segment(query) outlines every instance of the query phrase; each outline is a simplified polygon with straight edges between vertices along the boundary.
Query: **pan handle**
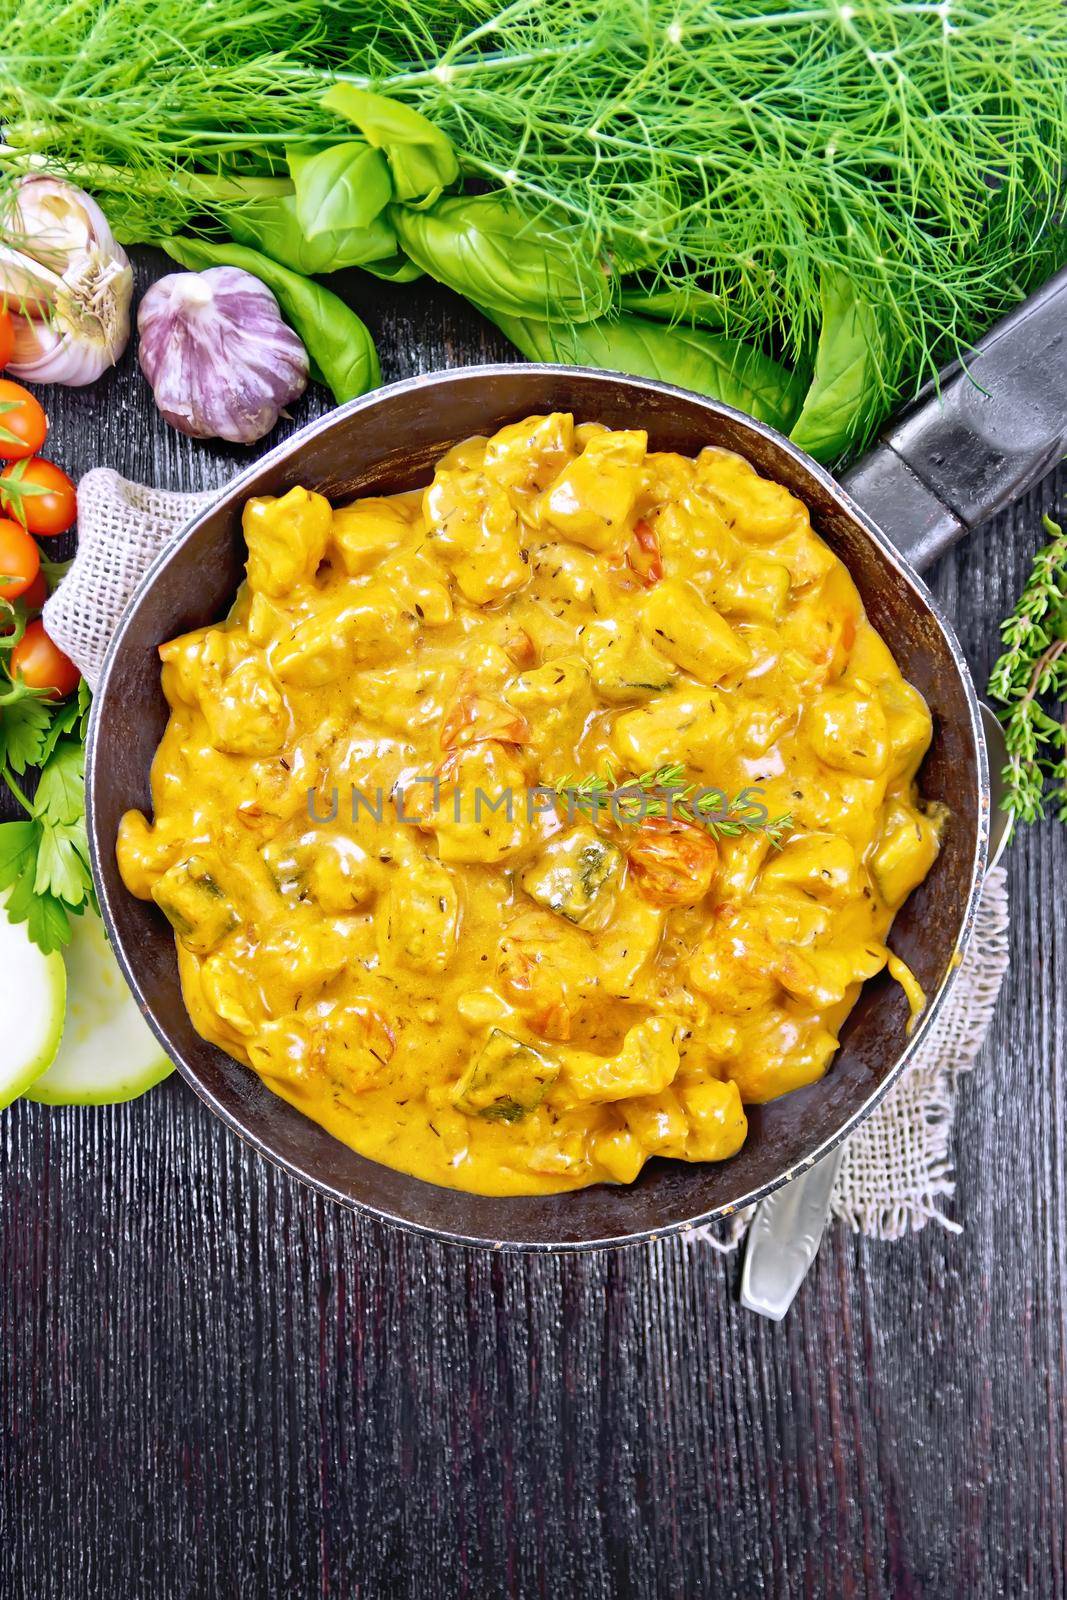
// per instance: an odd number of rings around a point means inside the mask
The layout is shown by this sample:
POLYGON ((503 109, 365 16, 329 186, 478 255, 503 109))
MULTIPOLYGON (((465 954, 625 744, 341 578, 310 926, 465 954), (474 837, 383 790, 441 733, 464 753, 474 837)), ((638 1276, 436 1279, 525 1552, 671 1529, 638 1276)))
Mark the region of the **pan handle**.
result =
POLYGON ((845 474, 843 484, 860 506, 919 571, 930 565, 955 541, 1016 499, 1050 470, 1067 448, 1067 267, 994 326, 969 355, 946 370, 890 421, 879 445, 845 474))

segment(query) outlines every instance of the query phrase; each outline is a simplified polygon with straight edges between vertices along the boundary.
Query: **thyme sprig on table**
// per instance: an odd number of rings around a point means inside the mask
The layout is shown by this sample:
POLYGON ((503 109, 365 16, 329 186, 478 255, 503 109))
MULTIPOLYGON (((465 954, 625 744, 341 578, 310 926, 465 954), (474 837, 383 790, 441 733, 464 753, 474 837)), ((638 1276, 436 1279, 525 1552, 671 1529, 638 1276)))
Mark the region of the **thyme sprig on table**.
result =
POLYGON ((672 762, 620 782, 610 764, 601 773, 578 778, 567 775, 555 785, 556 792, 595 822, 606 809, 615 817, 639 822, 647 818, 664 817, 698 825, 716 839, 737 837, 748 833, 765 832, 776 849, 781 847, 784 837, 794 826, 791 812, 771 818, 754 785, 731 796, 721 789, 686 780, 684 764, 672 762))
POLYGON ((994 666, 989 682, 989 695, 1001 704, 998 715, 1004 726, 1009 757, 1004 773, 1007 789, 1003 807, 1017 819, 1032 823, 1050 813, 1067 822, 1067 533, 1047 516, 1042 521, 1052 540, 1035 556, 1032 571, 1016 607, 1000 626, 1005 649, 994 666))

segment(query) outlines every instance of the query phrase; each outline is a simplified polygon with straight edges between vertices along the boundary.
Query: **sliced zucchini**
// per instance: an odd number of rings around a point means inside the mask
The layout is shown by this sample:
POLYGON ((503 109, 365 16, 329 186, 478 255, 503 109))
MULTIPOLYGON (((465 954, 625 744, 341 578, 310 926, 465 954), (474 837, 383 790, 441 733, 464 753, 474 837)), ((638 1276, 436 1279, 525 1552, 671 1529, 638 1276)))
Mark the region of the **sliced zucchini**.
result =
POLYGON ((90 910, 72 921, 72 938, 65 955, 68 1000, 67 1021, 58 1053, 46 1072, 32 1083, 25 1098, 50 1105, 100 1105, 133 1099, 166 1078, 174 1069, 140 1012, 121 975, 99 917, 90 910))
POLYGON ((539 857, 522 875, 522 886, 531 897, 541 905, 579 926, 595 930, 605 926, 610 917, 624 866, 624 853, 589 827, 579 826, 550 840, 539 857))
POLYGON ((365 905, 372 897, 376 886, 373 864, 364 849, 343 833, 323 829, 307 831, 296 839, 276 837, 261 848, 260 854, 281 896, 292 904, 310 895, 328 915, 341 915, 365 905))
POLYGON ((0 897, 0 1014, 3 1018, 3 1047, 0 1051, 0 1108, 5 1107, 30 1087, 48 1067, 55 1056, 64 1029, 66 977, 63 961, 58 953, 45 954, 31 941, 25 923, 11 923, 4 908, 7 896, 0 897))
POLYGON ((493 1029, 482 1051, 472 1061, 452 1091, 451 1100, 458 1109, 467 1113, 510 1122, 519 1120, 539 1105, 560 1070, 559 1063, 499 1029, 493 1029))

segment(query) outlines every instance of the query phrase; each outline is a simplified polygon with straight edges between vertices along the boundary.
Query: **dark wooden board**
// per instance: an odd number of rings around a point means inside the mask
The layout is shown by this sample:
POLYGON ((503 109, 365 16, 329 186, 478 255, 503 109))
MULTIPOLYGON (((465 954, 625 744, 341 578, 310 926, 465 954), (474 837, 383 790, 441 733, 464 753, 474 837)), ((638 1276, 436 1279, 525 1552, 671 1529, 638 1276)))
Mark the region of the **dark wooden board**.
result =
MULTIPOLYGON (((217 1597, 669 1596, 1063 1596, 1067 1591, 1067 1262, 1064 1179, 1067 831, 1047 823, 1012 849, 1013 967, 978 1070, 964 1083, 956 1129, 958 1238, 935 1226, 892 1246, 833 1231, 787 1323, 775 1328, 738 1308, 738 1261, 679 1241, 589 1257, 524 1259, 446 1249, 373 1226, 331 1207, 245 1151, 176 1080, 125 1108, 60 1112, 18 1103, 0 1116, 0 1595, 5 1600, 213 1600, 217 1597)), ((102 463, 139 479, 188 490, 223 483, 244 453, 184 439, 162 424, 132 358, 90 392, 51 391, 52 453, 75 474, 102 463)), ((981 679, 996 650, 996 621, 1013 601, 1039 537, 1039 511, 1064 506, 1063 473, 943 562, 933 576, 981 679)), ((495 333, 447 293, 353 281, 354 295, 379 340, 386 378, 510 353, 495 333)), ((296 407, 292 427, 326 407, 321 390, 296 407)), ((162 268, 146 254, 140 277, 162 268)))

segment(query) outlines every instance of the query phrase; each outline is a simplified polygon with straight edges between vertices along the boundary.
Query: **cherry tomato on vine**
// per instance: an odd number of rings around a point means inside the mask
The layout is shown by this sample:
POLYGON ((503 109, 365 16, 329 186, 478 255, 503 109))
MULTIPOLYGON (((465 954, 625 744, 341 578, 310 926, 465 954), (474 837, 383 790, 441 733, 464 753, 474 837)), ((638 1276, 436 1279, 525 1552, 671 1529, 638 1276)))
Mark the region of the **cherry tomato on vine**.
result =
MULTIPOLYGON (((20 602, 26 613, 39 614, 48 596, 48 586, 43 570, 39 570, 35 579, 19 598, 20 602)), ((7 637, 15 631, 15 623, 11 614, 0 608, 0 638, 7 637)))
POLYGON ((54 698, 64 699, 76 689, 81 677, 79 669, 49 638, 40 619, 27 624, 24 635, 11 652, 9 670, 13 679, 22 678, 29 687, 40 690, 49 690, 54 698))
POLYGON ((14 335, 10 315, 4 308, 0 307, 0 371, 6 366, 11 357, 14 344, 14 335))
MULTIPOLYGON (((42 447, 48 430, 47 418, 40 404, 27 389, 9 379, 0 379, 0 460, 14 462, 31 457, 42 447)), ((0 320, 0 355, 3 342, 3 322, 0 320)), ((6 312, 2 316, 6 321, 6 312)))
POLYGON ((15 462, 0 473, 0 508, 23 524, 30 533, 43 538, 55 536, 66 532, 74 525, 77 513, 75 485, 63 470, 43 457, 15 462))
POLYGON ((48 596, 48 586, 43 570, 39 570, 36 577, 20 598, 27 611, 34 612, 40 612, 48 596))
POLYGON ((9 601, 25 596, 40 574, 40 553, 35 542, 16 521, 0 517, 0 599, 9 601))

